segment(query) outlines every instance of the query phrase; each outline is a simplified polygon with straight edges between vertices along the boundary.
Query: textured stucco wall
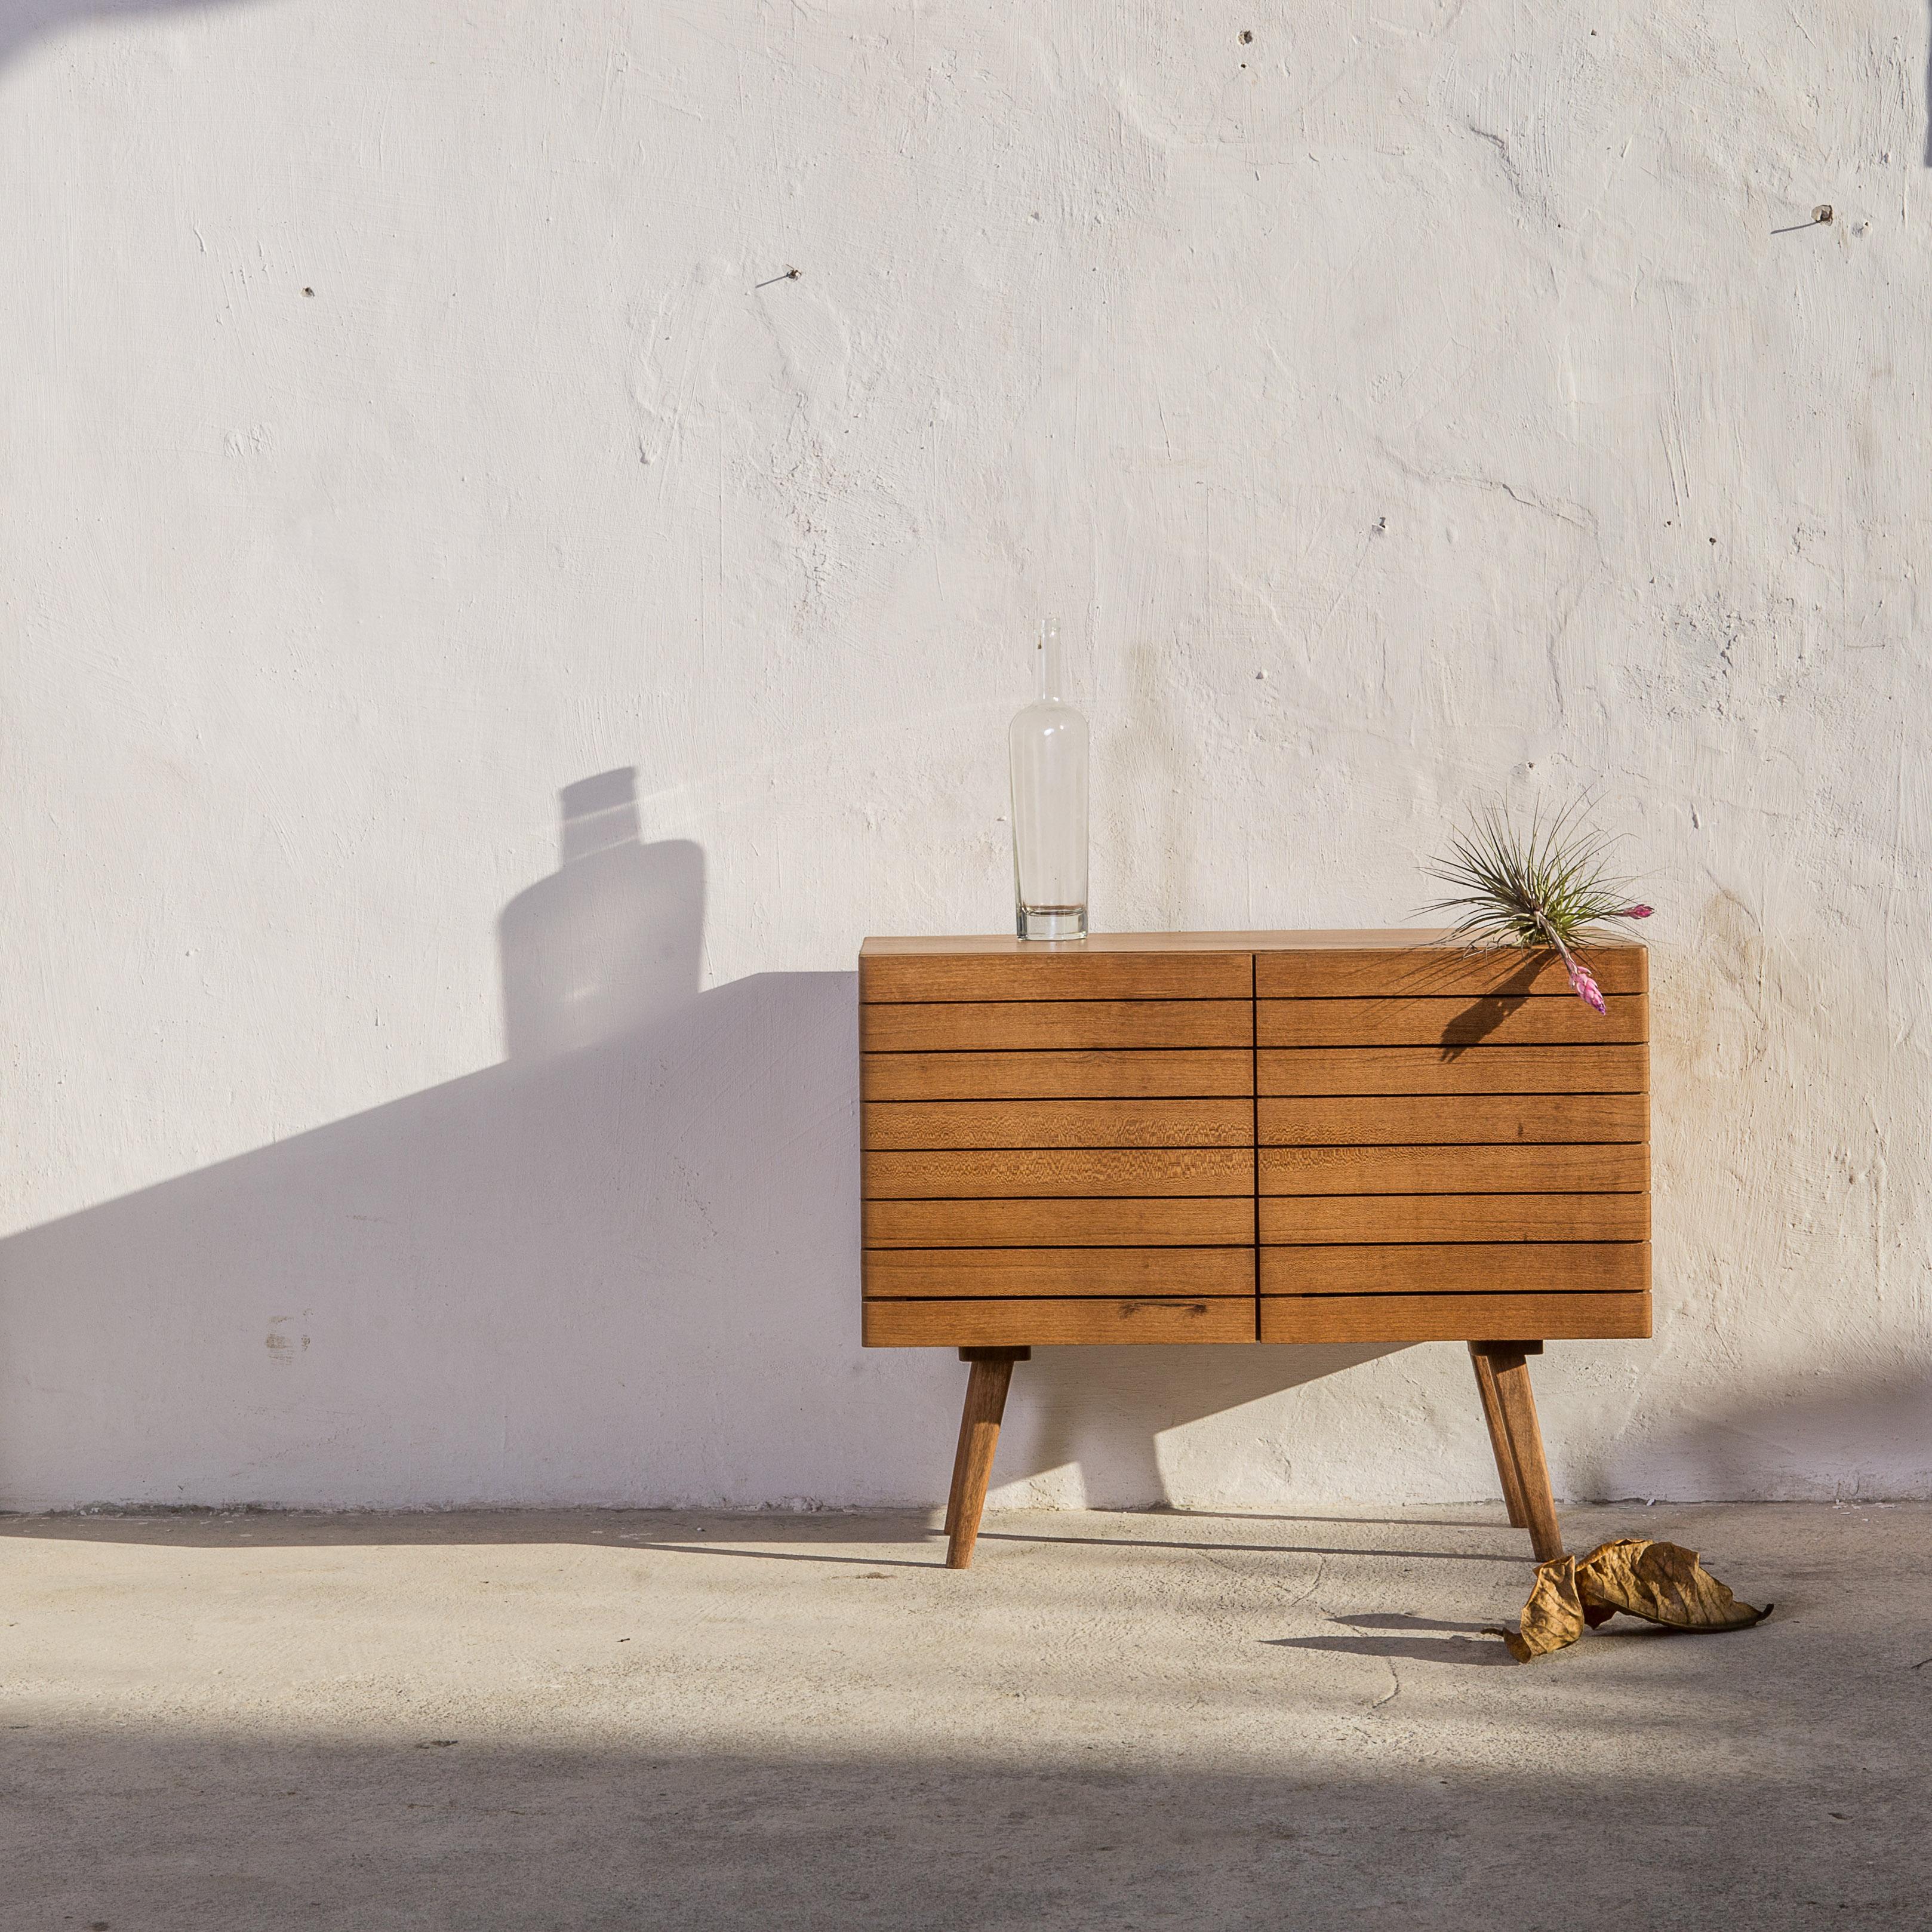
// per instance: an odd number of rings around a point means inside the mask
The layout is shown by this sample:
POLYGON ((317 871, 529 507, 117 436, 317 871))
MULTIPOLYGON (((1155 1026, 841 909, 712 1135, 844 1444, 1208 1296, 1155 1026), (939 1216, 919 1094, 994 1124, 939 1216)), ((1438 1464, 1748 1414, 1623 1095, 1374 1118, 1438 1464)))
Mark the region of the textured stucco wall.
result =
MULTIPOLYGON (((4 640, 0 1502, 880 1501, 940 1492, 962 1372, 948 1359, 857 1348, 852 955, 866 932, 998 930, 1009 914, 1001 741, 1036 613, 1057 609, 1094 734, 1096 922, 1108 928, 1400 923, 1426 892, 1415 862, 1472 801, 1599 793, 1655 904, 1658 1340, 1558 1349, 1539 1382, 1558 1486, 1574 1496, 1932 1495, 1932 1307, 1928 1300, 1928 692, 1917 580, 1928 526, 1926 14, 1916 5, 1072 4, 405 6, 258 0, 202 7, 38 0, 0 10, 0 315, 4 640), (628 766, 640 792, 577 794, 574 863, 557 872, 558 789, 628 766)), ((1269 1507, 1495 1492, 1464 1358, 1431 1348, 1060 1352, 1021 1376, 1000 1466, 1012 1497, 1269 1507)))

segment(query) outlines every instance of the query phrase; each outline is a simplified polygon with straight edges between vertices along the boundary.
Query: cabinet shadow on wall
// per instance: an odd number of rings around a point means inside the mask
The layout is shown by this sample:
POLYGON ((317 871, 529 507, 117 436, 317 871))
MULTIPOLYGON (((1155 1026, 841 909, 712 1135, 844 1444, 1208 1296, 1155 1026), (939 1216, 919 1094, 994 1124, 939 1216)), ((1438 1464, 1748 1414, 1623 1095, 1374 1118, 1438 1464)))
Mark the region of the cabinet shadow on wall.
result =
MULTIPOLYGON (((620 771, 566 788, 559 868, 510 904, 500 927, 508 1058, 502 1064, 0 1241, 0 1499, 16 1509, 114 1502, 272 1504, 930 1502, 944 1495, 964 1373, 951 1351, 861 1348, 856 976, 848 973, 760 973, 701 992, 704 855, 687 841, 640 842, 631 773, 620 771)), ((1158 1433, 1384 1351, 1265 1348, 1043 1350, 1016 1382, 997 1482, 1078 1466, 1088 1501, 1129 1507, 1168 1501, 1156 1448, 1158 1433)))

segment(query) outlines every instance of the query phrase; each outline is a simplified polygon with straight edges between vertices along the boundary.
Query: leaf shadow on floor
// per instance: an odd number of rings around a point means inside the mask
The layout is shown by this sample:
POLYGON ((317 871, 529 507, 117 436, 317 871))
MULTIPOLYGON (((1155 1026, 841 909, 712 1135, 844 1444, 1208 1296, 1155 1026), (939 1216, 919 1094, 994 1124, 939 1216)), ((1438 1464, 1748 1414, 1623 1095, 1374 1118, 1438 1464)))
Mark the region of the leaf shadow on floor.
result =
POLYGON ((1330 1620, 1341 1628, 1334 1633, 1262 1640, 1273 1647, 1319 1651, 1330 1653, 1482 1667, 1514 1662, 1495 1633, 1485 1626, 1467 1622, 1452 1622, 1400 1613, 1374 1613, 1330 1620), (1444 1633, 1441 1635, 1396 1634, 1417 1632, 1444 1633))
POLYGON ((1376 1636, 1318 1636, 1263 1640, 1271 1646, 1414 1661, 1483 1666, 1510 1664, 1514 1660, 1499 1640, 1468 1637, 1426 1638, 1376 1636))

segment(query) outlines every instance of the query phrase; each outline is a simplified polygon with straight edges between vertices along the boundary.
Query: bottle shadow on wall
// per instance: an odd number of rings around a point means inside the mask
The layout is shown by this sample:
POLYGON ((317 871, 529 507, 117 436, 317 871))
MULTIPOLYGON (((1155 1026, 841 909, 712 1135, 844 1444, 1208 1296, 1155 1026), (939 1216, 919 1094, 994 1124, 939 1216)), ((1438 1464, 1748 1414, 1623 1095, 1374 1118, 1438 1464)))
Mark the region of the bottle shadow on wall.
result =
POLYGON ((559 868, 512 900, 498 922, 506 1052, 512 1060, 548 1058, 584 1049, 664 1019, 698 998, 701 973, 705 884, 704 852, 695 842, 682 838, 642 843, 634 768, 619 768, 563 788, 559 868))

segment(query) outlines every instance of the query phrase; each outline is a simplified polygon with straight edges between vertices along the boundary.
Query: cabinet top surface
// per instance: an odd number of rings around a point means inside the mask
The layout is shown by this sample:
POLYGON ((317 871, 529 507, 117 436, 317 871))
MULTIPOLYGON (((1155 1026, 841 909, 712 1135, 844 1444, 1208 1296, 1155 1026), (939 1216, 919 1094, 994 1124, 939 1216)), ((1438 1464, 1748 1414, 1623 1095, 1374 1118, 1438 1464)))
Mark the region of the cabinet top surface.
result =
MULTIPOLYGON (((1022 941, 1012 934, 945 937, 868 937, 862 944, 860 956, 976 955, 1007 955, 1029 957, 1118 953, 1238 952, 1286 950, 1406 950, 1433 946, 1460 951, 1462 946, 1442 928, 1392 928, 1090 934, 1082 941, 1022 941)), ((1645 950, 1640 941, 1611 940, 1592 943, 1588 950, 1593 953, 1612 947, 1636 952, 1645 950)))

